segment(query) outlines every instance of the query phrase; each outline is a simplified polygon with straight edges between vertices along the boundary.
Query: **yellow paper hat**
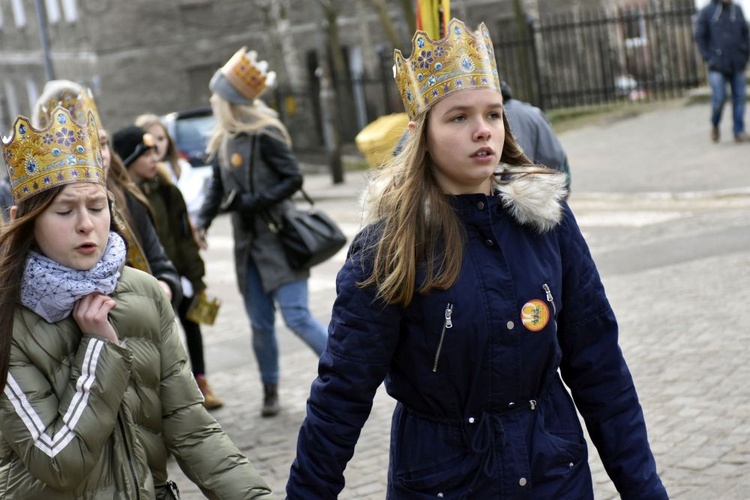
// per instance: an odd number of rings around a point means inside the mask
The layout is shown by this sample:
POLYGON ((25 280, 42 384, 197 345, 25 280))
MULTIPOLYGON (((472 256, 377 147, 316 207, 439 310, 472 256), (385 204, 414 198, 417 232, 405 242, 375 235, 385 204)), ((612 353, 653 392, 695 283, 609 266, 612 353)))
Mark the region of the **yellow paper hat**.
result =
POLYGON ((482 22, 474 33, 461 21, 453 17, 447 25, 446 36, 438 40, 432 40, 425 31, 417 31, 412 40, 412 54, 407 60, 397 48, 394 52, 394 75, 407 113, 412 120, 417 116, 431 108, 436 102, 458 91, 485 88, 501 91, 493 45, 486 25, 482 22))
POLYGON ((20 116, 15 120, 10 136, 2 138, 2 148, 15 205, 36 194, 56 186, 79 182, 92 182, 105 185, 105 177, 99 141, 97 124, 93 112, 89 111, 87 119, 83 124, 75 121, 68 109, 58 105, 50 115, 50 121, 47 126, 40 129, 34 128, 27 117, 20 116))
POLYGON ((101 124, 98 112, 91 89, 87 87, 81 87, 77 93, 74 89, 80 87, 77 83, 66 81, 68 80, 53 80, 46 85, 59 85, 59 90, 55 91, 51 97, 45 102, 37 106, 37 112, 35 125, 40 128, 46 127, 50 120, 52 111, 58 106, 66 108, 71 114, 73 119, 80 123, 86 123, 89 111, 93 114, 96 123, 100 128, 101 124))

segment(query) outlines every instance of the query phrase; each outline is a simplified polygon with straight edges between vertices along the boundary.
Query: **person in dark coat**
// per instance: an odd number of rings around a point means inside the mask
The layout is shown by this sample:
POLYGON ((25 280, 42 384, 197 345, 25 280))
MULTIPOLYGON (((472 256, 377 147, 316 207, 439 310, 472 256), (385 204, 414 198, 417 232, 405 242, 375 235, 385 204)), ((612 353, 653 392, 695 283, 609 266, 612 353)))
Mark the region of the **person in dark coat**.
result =
POLYGON ((720 123, 726 97, 726 86, 730 86, 732 99, 733 121, 733 133, 736 142, 750 142, 750 136, 745 132, 744 119, 746 91, 745 71, 750 53, 750 37, 747 23, 741 7, 730 0, 711 0, 710 4, 699 11, 694 26, 694 38, 698 48, 707 66, 709 83, 712 91, 711 106, 711 137, 714 142, 720 141, 720 123))
POLYGON ((204 397, 204 404, 208 410, 221 407, 223 403, 214 393, 209 384, 206 375, 202 333, 200 324, 191 320, 188 313, 193 299, 207 288, 203 280, 205 273, 205 266, 193 236, 186 203, 178 187, 171 182, 168 171, 159 171, 154 138, 139 126, 131 125, 120 129, 113 135, 113 147, 123 162, 131 178, 146 197, 151 208, 154 227, 167 255, 176 268, 181 277, 183 298, 176 310, 184 331, 194 377, 204 397))
POLYGON ((501 81, 501 88, 505 113, 514 137, 526 156, 534 163, 563 172, 566 176, 566 190, 570 193, 571 177, 567 155, 562 145, 552 129, 547 117, 541 109, 528 103, 514 98, 510 87, 505 81, 501 81))
POLYGON ((288 499, 336 499, 344 486, 344 473, 381 382, 397 402, 392 421, 386 498, 559 499, 594 499, 586 442, 576 410, 581 414, 606 469, 623 499, 666 500, 668 496, 657 472, 635 386, 618 343, 618 325, 588 248, 564 197, 564 174, 532 164, 519 148, 505 117, 492 42, 483 23, 475 33, 456 18, 448 23, 446 38, 436 41, 420 30, 414 36, 411 60, 395 51, 395 77, 410 121, 411 136, 400 156, 381 170, 369 189, 368 224, 355 238, 336 281, 337 294, 329 327, 329 341, 311 389, 286 490, 288 499))
POLYGON ((213 93, 210 101, 217 125, 208 147, 213 167, 213 178, 196 224, 197 241, 205 241, 206 230, 221 209, 231 212, 234 241, 234 253, 238 285, 245 300, 246 310, 251 322, 253 350, 259 367, 264 394, 261 415, 265 417, 276 416, 280 410, 278 387, 280 377, 279 352, 275 326, 276 307, 278 306, 286 326, 318 355, 324 350, 327 340, 326 328, 310 313, 308 302, 308 287, 309 269, 293 269, 288 263, 276 232, 269 227, 270 221, 278 221, 285 212, 294 209, 292 195, 302 187, 303 177, 292 149, 288 132, 274 111, 265 105, 259 97, 264 90, 271 85, 275 74, 267 71, 267 62, 256 60, 256 53, 242 48, 212 77, 210 88, 213 93))

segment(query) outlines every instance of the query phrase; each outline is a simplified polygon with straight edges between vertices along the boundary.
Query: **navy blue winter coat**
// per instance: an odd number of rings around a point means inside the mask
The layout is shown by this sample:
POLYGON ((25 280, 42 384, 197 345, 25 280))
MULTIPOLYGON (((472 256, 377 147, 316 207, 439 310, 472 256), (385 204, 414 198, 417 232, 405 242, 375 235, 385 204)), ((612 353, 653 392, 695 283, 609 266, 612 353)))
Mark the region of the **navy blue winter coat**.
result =
POLYGON ((586 445, 574 404, 558 374, 558 368, 571 392, 607 470, 623 499, 667 499, 647 439, 646 427, 633 382, 618 345, 618 327, 590 253, 569 208, 564 204, 562 219, 552 230, 540 234, 517 222, 499 196, 463 195, 451 198, 468 236, 459 280, 449 289, 416 296, 408 307, 386 305, 377 299, 373 289, 356 286, 371 272, 372 260, 365 243, 377 229, 367 227, 352 243, 348 260, 339 273, 328 346, 319 363, 319 375, 313 384, 287 489, 288 499, 336 498, 344 485, 343 472, 371 409, 374 393, 384 379, 389 394, 398 401, 393 417, 387 497, 403 499, 451 498, 494 499, 593 499, 586 445))
POLYGON ((694 37, 700 52, 710 71, 714 71, 729 75, 735 73, 744 71, 746 67, 750 53, 750 37, 747 24, 740 6, 732 2, 725 4, 720 0, 711 0, 713 1, 699 12, 695 22, 694 37))

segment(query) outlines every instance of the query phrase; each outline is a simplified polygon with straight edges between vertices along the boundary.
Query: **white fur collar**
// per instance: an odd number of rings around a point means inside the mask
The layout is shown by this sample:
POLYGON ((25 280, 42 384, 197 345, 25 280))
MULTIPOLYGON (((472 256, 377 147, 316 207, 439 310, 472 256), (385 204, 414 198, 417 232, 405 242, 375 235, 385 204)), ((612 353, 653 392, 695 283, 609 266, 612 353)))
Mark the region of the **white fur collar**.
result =
MULTIPOLYGON (((543 233, 552 229, 559 223, 562 217, 562 206, 560 202, 568 194, 565 188, 566 176, 562 171, 550 174, 534 173, 522 174, 526 170, 536 170, 538 167, 513 167, 514 177, 510 182, 494 186, 503 205, 517 222, 530 227, 539 233, 543 233)), ((360 201, 363 208, 364 219, 368 220, 371 215, 372 204, 377 200, 385 184, 384 180, 373 180, 362 194, 360 201)))
MULTIPOLYGON (((559 223, 562 217, 562 208, 561 201, 567 193, 565 188, 566 180, 566 175, 560 171, 553 174, 532 173, 525 175, 518 175, 506 184, 499 184, 495 186, 498 191, 503 205, 520 224, 530 226, 539 233, 543 233, 552 229, 559 223)), ((513 172, 522 172, 524 168, 512 168, 513 172)))

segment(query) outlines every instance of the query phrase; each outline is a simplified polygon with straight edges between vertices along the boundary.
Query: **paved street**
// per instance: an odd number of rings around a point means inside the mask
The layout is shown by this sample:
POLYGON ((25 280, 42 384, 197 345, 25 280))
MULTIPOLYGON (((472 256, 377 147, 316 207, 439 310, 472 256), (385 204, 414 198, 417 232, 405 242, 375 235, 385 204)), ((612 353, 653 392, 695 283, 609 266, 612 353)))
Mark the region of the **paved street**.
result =
MULTIPOLYGON (((643 407, 656 460, 671 499, 748 499, 750 488, 750 318, 747 312, 750 286, 750 146, 726 141, 715 145, 709 141, 708 103, 690 106, 674 106, 618 121, 598 123, 560 135, 569 156, 573 174, 573 191, 570 202, 593 253, 621 326, 621 347, 633 373, 643 407)), ((224 300, 216 325, 204 329, 209 381, 227 406, 212 413, 279 495, 283 493, 310 384, 316 373, 316 356, 279 323, 282 376, 280 391, 283 412, 275 419, 262 419, 259 415, 262 392, 250 343, 249 324, 236 289, 228 218, 220 217, 209 233, 209 250, 205 252, 209 290, 224 300)), ((383 499, 387 467, 388 433, 393 403, 381 387, 346 475, 347 483, 342 499, 383 499)), ((308 174, 304 185, 308 191, 351 237, 360 227, 357 200, 363 184, 363 173, 349 173, 344 185, 331 186, 329 175, 308 174)), ((344 252, 314 269, 310 284, 312 308, 319 320, 327 323, 334 294, 334 277, 344 258, 344 252)), ((597 500, 618 498, 594 450, 590 448, 597 500)), ((204 498, 172 462, 171 473, 187 500, 204 498)), ((722 135, 731 138, 730 113, 725 112, 722 135)))

